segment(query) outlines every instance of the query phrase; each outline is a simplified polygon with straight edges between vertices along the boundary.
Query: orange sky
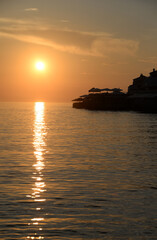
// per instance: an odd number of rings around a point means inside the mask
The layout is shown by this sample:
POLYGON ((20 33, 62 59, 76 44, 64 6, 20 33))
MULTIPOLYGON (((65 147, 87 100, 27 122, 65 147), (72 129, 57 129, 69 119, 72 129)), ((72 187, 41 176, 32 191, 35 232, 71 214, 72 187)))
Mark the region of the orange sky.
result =
POLYGON ((74 98, 87 93, 89 89, 93 87, 104 88, 120 87, 126 91, 129 84, 131 84, 133 79, 142 73, 148 75, 150 71, 157 66, 157 31, 156 24, 157 20, 156 9, 157 5, 156 1, 150 0, 124 0, 89 0, 83 1, 65 0, 46 0, 42 1, 36 0, 29 0, 25 1, 17 0, 12 1, 8 0, 0 0, 0 7, 0 97, 0 101, 53 101, 57 102, 70 101, 74 98), (35 64, 38 60, 45 62, 45 71, 36 71, 35 64))

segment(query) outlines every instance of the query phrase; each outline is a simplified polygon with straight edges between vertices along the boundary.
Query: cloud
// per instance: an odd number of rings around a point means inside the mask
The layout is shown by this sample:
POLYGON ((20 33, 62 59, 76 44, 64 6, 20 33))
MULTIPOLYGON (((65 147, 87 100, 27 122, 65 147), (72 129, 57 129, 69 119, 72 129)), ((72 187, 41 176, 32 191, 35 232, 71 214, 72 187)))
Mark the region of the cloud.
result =
POLYGON ((28 21, 11 19, 5 18, 0 18, 0 36, 11 38, 21 41, 50 47, 56 50, 79 55, 86 56, 105 57, 111 54, 118 54, 125 55, 134 56, 138 50, 139 44, 137 41, 120 38, 116 38, 111 34, 103 32, 92 32, 78 31, 74 30, 57 28, 53 26, 46 26, 42 24, 33 23, 28 21))
POLYGON ((108 37, 100 37, 93 42, 93 51, 98 54, 102 53, 102 55, 112 53, 119 54, 119 53, 124 55, 128 55, 132 56, 135 55, 139 47, 139 43, 137 41, 124 39, 122 38, 115 38, 112 36, 108 37))
POLYGON ((28 8, 26 9, 25 10, 25 11, 30 12, 37 12, 38 10, 38 8, 28 8))
POLYGON ((139 62, 145 63, 156 64, 157 62, 157 57, 153 56, 151 57, 140 59, 139 58, 139 62))
POLYGON ((65 23, 69 23, 69 20, 63 19, 61 20, 60 21, 60 22, 65 23))
POLYGON ((26 25, 27 23, 27 26, 29 22, 24 20, 19 19, 7 18, 0 18, 0 27, 1 29, 1 24, 7 24, 8 22, 9 26, 11 23, 11 25, 13 24, 20 25, 24 25, 22 24, 26 25))

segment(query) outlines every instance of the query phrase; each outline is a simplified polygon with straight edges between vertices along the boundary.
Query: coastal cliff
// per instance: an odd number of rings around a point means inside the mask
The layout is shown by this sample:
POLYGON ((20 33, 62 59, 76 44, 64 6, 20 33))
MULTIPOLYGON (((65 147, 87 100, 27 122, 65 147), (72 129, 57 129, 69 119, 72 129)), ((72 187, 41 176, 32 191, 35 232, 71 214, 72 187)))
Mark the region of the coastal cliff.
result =
POLYGON ((149 78, 147 77, 142 74, 137 78, 133 79, 133 84, 128 87, 128 92, 123 94, 122 89, 116 88, 112 89, 106 88, 103 89, 95 88, 90 89, 88 95, 83 95, 73 100, 73 108, 85 109, 92 110, 118 111, 135 111, 148 112, 157 113, 157 72, 154 68, 152 73, 151 71, 149 78))
POLYGON ((117 111, 122 110, 120 111, 128 110, 128 103, 126 94, 119 95, 115 95, 110 93, 111 94, 90 94, 81 101, 75 102, 73 103, 73 107, 76 108, 82 108, 92 110, 110 110, 117 111))

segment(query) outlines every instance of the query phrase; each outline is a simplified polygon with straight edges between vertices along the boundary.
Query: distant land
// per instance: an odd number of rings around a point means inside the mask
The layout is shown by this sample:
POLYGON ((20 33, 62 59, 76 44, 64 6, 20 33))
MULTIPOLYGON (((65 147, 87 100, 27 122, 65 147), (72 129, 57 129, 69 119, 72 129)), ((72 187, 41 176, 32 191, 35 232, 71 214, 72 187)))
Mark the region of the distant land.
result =
POLYGON ((73 100, 73 108, 93 110, 116 111, 137 111, 144 112, 157 113, 157 70, 153 69, 152 73, 151 71, 149 75, 150 76, 145 76, 142 74, 138 77, 134 79, 132 85, 128 86, 128 90, 125 94, 122 89, 118 88, 115 88, 111 89, 107 88, 102 89, 93 87, 89 90, 87 95, 81 95, 80 97, 73 100))

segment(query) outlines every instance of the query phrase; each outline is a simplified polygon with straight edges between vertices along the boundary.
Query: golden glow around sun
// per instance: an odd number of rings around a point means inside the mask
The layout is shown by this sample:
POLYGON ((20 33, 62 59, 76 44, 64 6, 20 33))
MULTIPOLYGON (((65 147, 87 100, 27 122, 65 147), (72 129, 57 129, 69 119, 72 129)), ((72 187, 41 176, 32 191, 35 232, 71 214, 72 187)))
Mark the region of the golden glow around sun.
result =
POLYGON ((39 61, 37 62, 36 62, 35 66, 38 71, 43 71, 45 69, 45 65, 44 62, 40 61, 39 61))

